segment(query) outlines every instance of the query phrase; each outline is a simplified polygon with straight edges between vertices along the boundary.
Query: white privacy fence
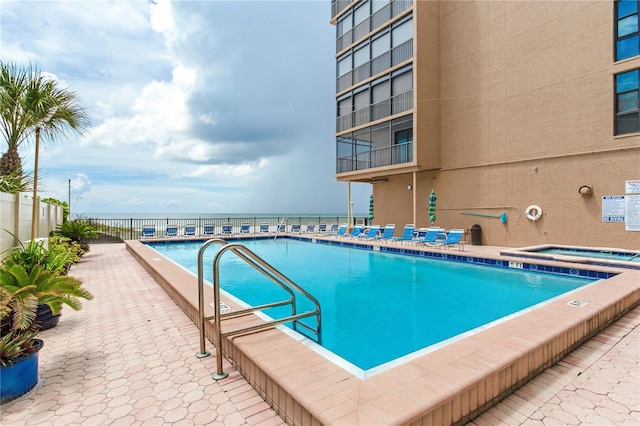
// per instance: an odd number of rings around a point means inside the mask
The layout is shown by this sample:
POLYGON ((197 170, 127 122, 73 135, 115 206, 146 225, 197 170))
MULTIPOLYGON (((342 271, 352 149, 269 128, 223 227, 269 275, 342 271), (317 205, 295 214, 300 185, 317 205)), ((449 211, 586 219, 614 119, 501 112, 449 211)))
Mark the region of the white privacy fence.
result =
POLYGON ((62 223, 63 217, 63 207, 59 205, 54 205, 36 200, 38 211, 38 222, 36 226, 36 232, 35 236, 31 236, 32 214, 33 199, 22 194, 9 194, 0 192, 0 259, 7 250, 18 245, 18 241, 27 241, 33 238, 47 238, 50 232, 54 230, 58 224, 62 223))

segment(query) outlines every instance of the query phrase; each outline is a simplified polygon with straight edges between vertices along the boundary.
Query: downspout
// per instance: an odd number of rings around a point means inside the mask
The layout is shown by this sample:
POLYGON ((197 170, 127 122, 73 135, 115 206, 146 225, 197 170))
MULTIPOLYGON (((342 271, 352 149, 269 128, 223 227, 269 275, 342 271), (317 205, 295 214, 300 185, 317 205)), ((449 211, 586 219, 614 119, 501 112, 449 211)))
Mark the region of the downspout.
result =
POLYGON ((417 225, 416 221, 417 217, 417 193, 418 193, 416 184, 417 180, 417 176, 415 171, 412 174, 412 184, 413 192, 412 196, 413 204, 413 223, 416 227, 417 225))

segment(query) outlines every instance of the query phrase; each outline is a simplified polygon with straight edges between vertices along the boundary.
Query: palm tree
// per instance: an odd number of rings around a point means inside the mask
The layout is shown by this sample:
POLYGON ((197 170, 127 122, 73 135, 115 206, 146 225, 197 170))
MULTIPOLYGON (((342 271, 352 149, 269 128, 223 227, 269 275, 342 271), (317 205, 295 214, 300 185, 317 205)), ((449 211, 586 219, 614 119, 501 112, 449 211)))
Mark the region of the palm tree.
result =
POLYGON ((89 126, 85 109, 78 105, 76 94, 68 89, 58 87, 57 81, 53 80, 39 72, 30 77, 24 95, 24 113, 28 115, 27 122, 30 130, 32 129, 35 134, 35 149, 33 195, 32 224, 31 235, 36 236, 36 225, 38 218, 38 211, 36 207, 38 176, 39 148, 41 137, 45 136, 52 140, 64 135, 70 129, 81 135, 89 126))
POLYGON ((22 167, 18 149, 21 142, 29 136, 30 132, 29 126, 26 124, 27 116, 24 112, 23 100, 28 81, 33 72, 32 67, 19 67, 13 64, 0 63, 0 130, 7 143, 7 150, 0 158, 0 176, 22 176, 22 167))
POLYGON ((0 62, 0 129, 7 143, 7 150, 0 159, 0 175, 15 174, 22 174, 21 160, 18 154, 18 146, 33 134, 35 138, 35 154, 33 178, 33 187, 32 236, 35 236, 37 218, 37 193, 39 150, 40 141, 42 137, 54 140, 64 135, 69 131, 81 134, 90 126, 85 109, 79 105, 76 93, 60 86, 57 81, 30 65, 25 67, 0 62))

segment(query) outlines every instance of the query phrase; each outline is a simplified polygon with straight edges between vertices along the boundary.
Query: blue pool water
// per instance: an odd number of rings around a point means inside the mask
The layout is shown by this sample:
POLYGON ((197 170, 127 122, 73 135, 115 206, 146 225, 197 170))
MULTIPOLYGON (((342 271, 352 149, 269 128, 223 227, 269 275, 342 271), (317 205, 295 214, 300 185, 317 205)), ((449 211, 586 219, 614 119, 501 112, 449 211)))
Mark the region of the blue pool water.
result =
POLYGON ((564 247, 551 247, 549 248, 544 248, 533 250, 529 250, 537 253, 550 254, 556 254, 568 256, 573 256, 593 258, 613 260, 633 262, 637 262, 640 263, 640 253, 637 252, 623 251, 597 250, 593 249, 580 249, 564 247))
MULTIPOLYGON (((592 279, 461 263, 317 244, 282 238, 283 239, 247 240, 242 243, 320 300, 322 312, 322 346, 364 370, 372 368, 504 317, 594 281, 592 279)), ((285 293, 230 253, 226 253, 221 260, 220 283, 222 288, 251 306, 285 299, 285 293)), ((201 242, 148 244, 185 268, 197 275, 197 254, 201 242)), ((205 279, 212 281, 212 260, 219 247, 214 245, 205 251, 205 279)), ((266 312, 273 317, 282 317, 290 314, 289 308, 277 308, 266 312)), ((300 309, 310 309, 310 303, 299 300, 300 309)), ((307 324, 314 324, 314 320, 306 319, 307 324)))

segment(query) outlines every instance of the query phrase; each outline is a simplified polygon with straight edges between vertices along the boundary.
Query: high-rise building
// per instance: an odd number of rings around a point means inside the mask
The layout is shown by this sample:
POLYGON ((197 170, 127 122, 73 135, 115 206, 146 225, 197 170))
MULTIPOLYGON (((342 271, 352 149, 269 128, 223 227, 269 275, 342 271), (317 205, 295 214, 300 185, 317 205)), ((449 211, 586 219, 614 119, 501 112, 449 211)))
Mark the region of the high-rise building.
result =
POLYGON ((482 243, 501 246, 566 244, 639 249, 640 245, 640 115, 639 108, 640 48, 637 0, 605 1, 541 1, 333 0, 331 21, 336 27, 336 176, 339 181, 371 184, 374 201, 374 223, 429 227, 429 193, 437 193, 435 226, 466 229, 480 224, 482 243))

